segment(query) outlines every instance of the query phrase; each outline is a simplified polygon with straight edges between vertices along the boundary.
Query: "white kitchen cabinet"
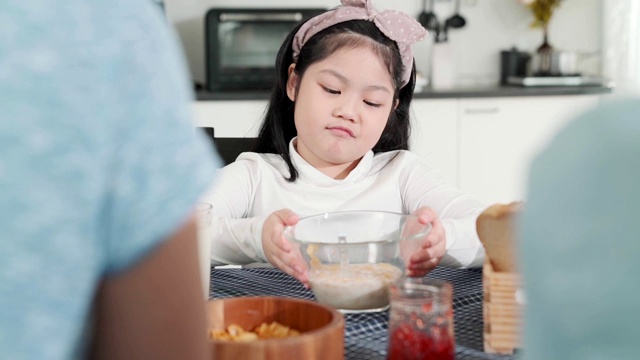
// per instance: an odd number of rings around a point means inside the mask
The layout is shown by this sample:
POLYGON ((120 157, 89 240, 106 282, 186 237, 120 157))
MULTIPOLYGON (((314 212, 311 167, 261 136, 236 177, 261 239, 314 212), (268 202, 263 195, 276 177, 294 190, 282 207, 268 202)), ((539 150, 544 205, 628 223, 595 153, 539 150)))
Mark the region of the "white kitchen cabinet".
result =
POLYGON ((571 96, 520 97, 506 98, 460 99, 458 105, 458 156, 459 186, 465 192, 488 204, 499 202, 505 203, 516 200, 525 200, 529 166, 531 161, 536 155, 553 137, 556 132, 574 118, 577 114, 596 106, 599 100, 599 95, 576 95, 571 96))
POLYGON ((410 142, 410 150, 414 152, 428 165, 441 173, 452 182, 457 183, 457 99, 414 99, 412 103, 412 130, 410 142))
MULTIPOLYGON (((414 99, 412 106, 412 135, 410 141, 410 148, 417 153, 430 166, 441 172, 444 176, 452 181, 456 181, 457 168, 456 117, 457 99, 432 100, 428 99, 414 99)), ((257 136, 267 102, 266 100, 236 100, 232 101, 195 101, 192 107, 196 127, 214 127, 215 137, 253 137, 257 136)))
MULTIPOLYGON (((589 95, 501 97, 484 98, 413 99, 412 107, 412 132, 409 147, 428 165, 436 169, 465 192, 487 204, 525 199, 526 181, 531 160, 553 137, 556 132, 579 113, 597 105, 601 95, 589 95)), ((216 138, 257 137, 263 113, 267 104, 267 100, 235 100, 231 101, 196 101, 193 106, 195 122, 197 127, 213 127, 216 138)))

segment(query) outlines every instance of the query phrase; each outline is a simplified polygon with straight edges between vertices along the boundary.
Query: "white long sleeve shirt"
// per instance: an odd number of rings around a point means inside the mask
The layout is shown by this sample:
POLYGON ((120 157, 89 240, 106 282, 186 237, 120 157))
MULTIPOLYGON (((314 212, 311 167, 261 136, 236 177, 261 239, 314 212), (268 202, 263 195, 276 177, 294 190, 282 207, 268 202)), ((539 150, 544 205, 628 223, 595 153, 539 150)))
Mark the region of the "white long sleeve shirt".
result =
POLYGON ((265 220, 274 211, 285 208, 290 209, 301 217, 327 212, 354 210, 377 210, 409 214, 424 206, 432 208, 440 217, 446 233, 446 254, 440 265, 455 267, 479 267, 484 259, 484 249, 477 235, 475 221, 485 206, 456 188, 436 171, 428 167, 409 151, 394 151, 376 154, 369 151, 345 179, 337 180, 324 174, 309 164, 296 152, 292 141, 289 147, 292 161, 299 174, 295 182, 288 182, 289 171, 283 159, 278 155, 273 154, 243 153, 232 163, 219 170, 216 184, 206 199, 213 205, 213 218, 212 231, 213 237, 211 258, 214 265, 245 264, 256 262, 267 262, 262 246, 262 227, 265 220))

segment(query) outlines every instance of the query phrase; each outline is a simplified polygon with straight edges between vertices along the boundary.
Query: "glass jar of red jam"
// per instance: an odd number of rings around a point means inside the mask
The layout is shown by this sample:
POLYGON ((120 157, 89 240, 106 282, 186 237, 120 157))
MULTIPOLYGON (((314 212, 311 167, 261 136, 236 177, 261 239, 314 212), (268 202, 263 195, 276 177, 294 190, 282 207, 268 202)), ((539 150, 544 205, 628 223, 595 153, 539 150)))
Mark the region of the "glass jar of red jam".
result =
POLYGON ((452 285, 447 282, 433 279, 404 277, 390 284, 389 288, 390 304, 389 327, 389 338, 387 356, 387 360, 416 360, 420 359, 439 360, 455 360, 455 346, 453 326, 452 295, 452 285))

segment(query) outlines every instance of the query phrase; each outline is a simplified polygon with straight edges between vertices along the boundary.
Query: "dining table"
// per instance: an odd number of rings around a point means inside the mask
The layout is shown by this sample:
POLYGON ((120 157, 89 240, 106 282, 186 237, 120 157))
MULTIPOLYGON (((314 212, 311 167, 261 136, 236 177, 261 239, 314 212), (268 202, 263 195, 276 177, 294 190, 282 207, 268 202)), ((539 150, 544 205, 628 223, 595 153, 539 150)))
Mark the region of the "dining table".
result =
MULTIPOLYGON (((482 269, 478 268, 457 269, 453 268, 437 267, 426 277, 448 281, 453 285, 454 328, 457 360, 471 360, 475 359, 502 360, 518 359, 522 355, 518 351, 513 355, 490 354, 483 351, 483 302, 482 269)), ((210 299, 249 296, 275 296, 297 298, 316 301, 312 291, 306 288, 296 279, 274 267, 230 268, 211 268, 210 299)), ((388 324, 389 310, 375 312, 351 313, 344 313, 345 325, 344 352, 346 360, 369 360, 386 359, 388 339, 388 324)))

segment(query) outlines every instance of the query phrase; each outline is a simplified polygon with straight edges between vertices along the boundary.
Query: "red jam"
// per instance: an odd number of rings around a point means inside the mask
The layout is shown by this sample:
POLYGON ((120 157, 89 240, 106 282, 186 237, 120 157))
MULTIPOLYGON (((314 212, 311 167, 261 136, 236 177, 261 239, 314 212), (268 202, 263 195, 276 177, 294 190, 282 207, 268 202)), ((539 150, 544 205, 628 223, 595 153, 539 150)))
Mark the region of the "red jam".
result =
POLYGON ((389 360, 455 360, 455 348, 453 339, 445 329, 439 328, 432 329, 431 334, 416 330, 410 324, 400 324, 393 332, 391 336, 387 358, 389 360))

